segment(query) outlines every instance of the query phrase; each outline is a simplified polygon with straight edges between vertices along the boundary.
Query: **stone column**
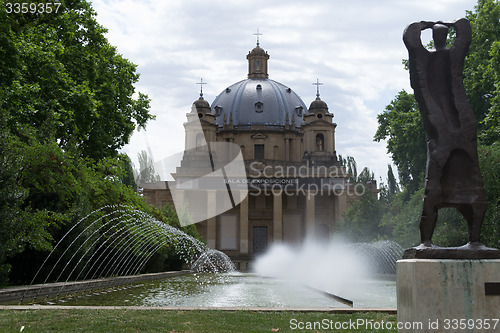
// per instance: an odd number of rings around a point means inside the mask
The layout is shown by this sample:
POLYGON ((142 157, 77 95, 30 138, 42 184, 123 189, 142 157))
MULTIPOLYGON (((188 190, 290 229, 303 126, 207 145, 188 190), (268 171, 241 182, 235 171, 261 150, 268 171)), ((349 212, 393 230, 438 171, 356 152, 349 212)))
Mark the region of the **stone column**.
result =
POLYGON ((306 196, 306 237, 315 237, 315 195, 318 194, 313 191, 307 191, 306 196))
POLYGON ((282 191, 274 191, 273 194, 273 242, 282 242, 283 238, 283 226, 282 203, 282 191))
POLYGON ((285 139, 285 161, 289 161, 290 159, 290 139, 286 138, 285 139))
POLYGON ((247 196, 244 200, 243 197, 247 194, 244 192, 240 192, 241 198, 243 199, 240 203, 240 254, 248 254, 248 248, 249 244, 248 237, 249 237, 248 232, 248 198, 247 196))
POLYGON ((207 213, 208 217, 207 222, 207 246, 211 248, 216 249, 217 230, 216 229, 216 190, 207 190, 207 213))
POLYGON ((324 139, 328 141, 326 142, 325 143, 325 151, 333 153, 335 149, 334 148, 334 144, 333 139, 334 141, 333 135, 333 131, 330 131, 326 133, 326 138, 324 139))

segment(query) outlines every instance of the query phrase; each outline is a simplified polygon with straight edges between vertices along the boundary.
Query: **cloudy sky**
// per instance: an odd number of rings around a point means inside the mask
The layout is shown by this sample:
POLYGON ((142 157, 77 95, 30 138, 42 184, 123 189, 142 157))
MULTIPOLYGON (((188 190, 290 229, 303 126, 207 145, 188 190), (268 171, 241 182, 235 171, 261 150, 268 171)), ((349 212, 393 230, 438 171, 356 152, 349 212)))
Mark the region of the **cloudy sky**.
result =
MULTIPOLYGON (((223 0, 92 0, 98 22, 109 30, 107 37, 120 53, 137 65, 141 77, 136 90, 145 93, 152 99, 151 112, 157 116, 147 127, 146 131, 136 132, 131 141, 123 150, 137 163, 137 153, 150 147, 155 161, 183 151, 185 115, 199 95, 200 77, 209 84, 203 86, 204 98, 211 103, 218 94, 232 84, 247 77, 247 54, 255 45, 257 28, 263 34, 260 38, 260 46, 270 53, 269 68, 270 78, 292 88, 309 105, 315 98, 316 88, 313 84, 318 78, 323 84, 320 88, 321 98, 327 103, 337 125, 336 148, 338 154, 355 156, 359 170, 366 165, 385 181, 390 160, 385 143, 374 142, 373 137, 377 128, 376 115, 382 112, 400 90, 411 91, 408 75, 400 61, 408 56, 402 40, 402 32, 409 23, 422 20, 453 20, 465 16, 466 10, 473 10, 477 0, 308 0, 255 0, 249 1, 223 0)), ((424 44, 431 38, 430 33, 422 36, 424 44)))

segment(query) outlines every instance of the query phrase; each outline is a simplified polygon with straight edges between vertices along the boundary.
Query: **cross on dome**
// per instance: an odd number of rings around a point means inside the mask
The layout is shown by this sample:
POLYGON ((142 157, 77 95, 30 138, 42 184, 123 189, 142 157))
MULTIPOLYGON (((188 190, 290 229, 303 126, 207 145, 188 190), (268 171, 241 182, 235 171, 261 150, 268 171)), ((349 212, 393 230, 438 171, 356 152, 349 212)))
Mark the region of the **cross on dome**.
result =
POLYGON ((317 92, 316 96, 319 100, 320 97, 319 88, 320 85, 323 85, 323 83, 321 83, 320 84, 319 79, 317 79, 316 83, 314 83, 312 84, 317 86, 317 92))
POLYGON ((208 84, 205 82, 203 82, 203 78, 200 78, 200 82, 195 83, 200 85, 200 98, 204 97, 203 96, 203 92, 202 88, 204 84, 208 84))
POLYGON ((259 36, 263 35, 263 34, 259 32, 259 28, 257 28, 257 32, 252 35, 256 35, 257 37, 257 41, 256 45, 259 46, 259 36))

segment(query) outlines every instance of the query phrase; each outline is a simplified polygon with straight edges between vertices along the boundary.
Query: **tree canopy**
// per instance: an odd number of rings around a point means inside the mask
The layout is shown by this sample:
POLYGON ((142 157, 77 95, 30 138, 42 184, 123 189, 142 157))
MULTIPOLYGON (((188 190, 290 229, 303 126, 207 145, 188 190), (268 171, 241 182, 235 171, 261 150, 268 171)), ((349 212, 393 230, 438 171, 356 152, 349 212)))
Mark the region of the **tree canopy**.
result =
POLYGON ((63 1, 58 12, 39 14, 8 14, 4 6, 0 11, 0 38, 2 45, 0 56, 0 110, 5 118, 9 129, 21 138, 36 135, 41 141, 54 140, 65 150, 73 150, 82 155, 97 159, 117 155, 117 150, 125 145, 136 127, 144 127, 153 117, 149 112, 149 98, 139 92, 136 97, 134 85, 139 79, 135 65, 121 56, 105 37, 106 29, 99 25, 95 18, 96 14, 89 3, 83 0, 63 1))
POLYGON ((464 71, 464 85, 469 99, 479 125, 479 138, 482 143, 488 145, 500 141, 500 24, 500 5, 498 0, 478 0, 478 4, 475 7, 475 11, 467 11, 467 17, 471 23, 472 33, 472 42, 465 62, 464 71))

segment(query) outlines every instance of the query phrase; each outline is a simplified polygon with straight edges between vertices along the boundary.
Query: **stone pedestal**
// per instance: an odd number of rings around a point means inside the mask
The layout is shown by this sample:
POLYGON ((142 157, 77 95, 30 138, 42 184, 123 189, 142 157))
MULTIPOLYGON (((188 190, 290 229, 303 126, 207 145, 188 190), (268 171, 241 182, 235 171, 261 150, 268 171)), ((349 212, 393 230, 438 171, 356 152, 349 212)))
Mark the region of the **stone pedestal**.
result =
POLYGON ((398 332, 489 332, 500 331, 500 265, 500 260, 494 259, 460 260, 440 259, 407 259, 397 261, 397 294, 398 322, 402 327, 398 332), (485 329, 487 324, 491 326, 489 330, 485 329), (492 328, 496 323, 496 329, 492 328))

